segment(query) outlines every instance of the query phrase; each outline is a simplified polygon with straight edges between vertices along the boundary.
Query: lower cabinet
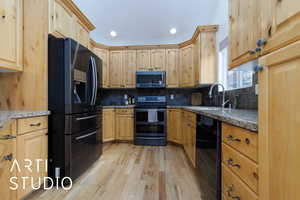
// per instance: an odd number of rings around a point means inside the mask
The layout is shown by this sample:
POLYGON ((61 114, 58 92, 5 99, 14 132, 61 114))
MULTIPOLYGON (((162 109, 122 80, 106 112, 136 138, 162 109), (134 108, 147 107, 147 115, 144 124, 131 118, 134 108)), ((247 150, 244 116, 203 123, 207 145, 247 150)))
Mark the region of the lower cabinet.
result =
POLYGON ((116 140, 127 141, 131 141, 133 140, 134 130, 134 116, 133 109, 116 109, 116 140))
POLYGON ((115 109, 104 109, 103 112, 103 131, 103 142, 107 142, 114 141, 116 139, 115 128, 115 109))
POLYGON ((182 111, 179 109, 168 109, 168 113, 167 117, 168 117, 167 123, 168 125, 167 129, 168 131, 167 135, 168 141, 170 141, 178 144, 182 144, 182 127, 181 129, 182 123, 181 124, 182 116, 182 111))
POLYGON ((48 131, 47 129, 43 129, 37 131, 18 136, 17 139, 17 160, 20 166, 20 170, 18 173, 18 181, 19 187, 17 195, 18 199, 22 198, 28 194, 33 190, 33 186, 36 188, 41 186, 43 183, 44 177, 47 176, 46 165, 46 161, 48 157, 48 134, 47 136, 48 131), (30 170, 24 167, 30 162, 32 162, 30 170), (20 177, 29 177, 26 182, 20 177), (22 188, 24 184, 25 189, 22 188), (37 163, 40 159, 39 164, 37 163))
POLYGON ((12 125, 7 126, 0 129, 0 156, 1 154, 0 161, 0 189, 1 199, 10 200, 15 200, 16 198, 16 191, 10 189, 9 187, 11 186, 10 179, 12 177, 16 177, 16 170, 10 171, 14 158, 15 160, 16 154, 16 139, 14 138, 8 138, 7 135, 15 137, 15 131, 13 134, 12 125))
POLYGON ((244 129, 223 123, 222 124, 222 192, 225 199, 233 199, 254 200, 258 199, 258 183, 259 179, 257 158, 258 150, 257 139, 258 141, 258 134, 244 129))

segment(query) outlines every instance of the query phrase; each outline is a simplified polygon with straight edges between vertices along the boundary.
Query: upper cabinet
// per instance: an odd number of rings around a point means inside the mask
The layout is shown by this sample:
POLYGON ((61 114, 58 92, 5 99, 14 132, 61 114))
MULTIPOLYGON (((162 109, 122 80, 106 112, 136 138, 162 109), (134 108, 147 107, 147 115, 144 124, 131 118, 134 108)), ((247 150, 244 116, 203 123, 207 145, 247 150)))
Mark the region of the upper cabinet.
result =
POLYGON ((23 12, 23 6, 22 1, 18 0, 0 0, 0 45, 0 68, 11 71, 23 71, 23 18, 22 16, 23 12))
POLYGON ((150 67, 151 69, 150 58, 150 50, 137 50, 137 71, 149 71, 150 67))
POLYGON ((136 76, 137 58, 137 54, 136 50, 126 50, 124 51, 123 52, 122 58, 123 70, 123 77, 122 75, 123 83, 124 87, 129 88, 135 88, 136 82, 136 76))
POLYGON ((102 60, 102 87, 104 88, 108 88, 109 86, 109 51, 105 49, 95 48, 93 48, 94 53, 102 60))
POLYGON ((300 39, 300 2, 293 0, 269 0, 265 2, 265 7, 272 5, 273 10, 271 9, 266 9, 263 11, 264 15, 264 27, 269 27, 269 38, 266 38, 266 46, 264 47, 263 54, 266 54, 288 45, 300 39))
POLYGON ((190 87, 194 86, 195 76, 194 70, 193 55, 193 44, 190 45, 181 49, 180 52, 180 86, 183 87, 190 87))
POLYGON ((149 70, 154 71, 165 71, 166 59, 166 53, 165 49, 154 49, 152 50, 151 51, 151 69, 149 70))
POLYGON ((257 41, 261 38, 261 29, 260 20, 261 16, 260 7, 260 0, 245 1, 243 0, 229 0, 229 22, 230 26, 229 33, 230 37, 229 40, 230 50, 229 57, 230 67, 234 67, 239 65, 243 63, 256 58, 260 52, 257 45, 257 41))
POLYGON ((77 41, 85 47, 89 47, 90 41, 89 32, 95 29, 95 27, 83 14, 73 2, 72 0, 49 0, 49 32, 57 37, 69 37, 77 41))
POLYGON ((179 87, 179 50, 177 49, 167 49, 166 52, 166 73, 167 87, 170 88, 175 88, 179 87))
POLYGON ((123 76, 122 65, 122 51, 110 51, 110 58, 109 63, 110 69, 109 67, 110 77, 109 75, 110 81, 110 87, 115 88, 120 88, 125 87, 122 76, 123 76))

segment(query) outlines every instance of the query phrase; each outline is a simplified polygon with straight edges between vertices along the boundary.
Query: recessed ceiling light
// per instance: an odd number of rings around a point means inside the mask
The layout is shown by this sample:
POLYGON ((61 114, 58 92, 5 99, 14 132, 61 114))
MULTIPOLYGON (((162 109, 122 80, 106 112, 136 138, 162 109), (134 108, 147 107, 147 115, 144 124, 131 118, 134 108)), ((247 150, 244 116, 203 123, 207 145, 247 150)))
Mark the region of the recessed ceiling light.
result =
POLYGON ((177 31, 176 28, 171 28, 170 30, 170 34, 174 35, 174 33, 175 35, 177 31))
POLYGON ((112 37, 116 37, 117 35, 116 31, 111 31, 110 34, 112 37))

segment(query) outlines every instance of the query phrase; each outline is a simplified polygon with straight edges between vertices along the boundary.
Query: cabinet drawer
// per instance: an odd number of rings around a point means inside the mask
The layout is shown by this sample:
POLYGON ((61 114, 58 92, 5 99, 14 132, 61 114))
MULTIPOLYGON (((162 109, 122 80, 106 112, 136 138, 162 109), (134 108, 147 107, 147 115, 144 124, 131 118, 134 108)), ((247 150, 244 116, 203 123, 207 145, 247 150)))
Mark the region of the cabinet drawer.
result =
POLYGON ((18 125, 18 135, 24 134, 30 132, 37 130, 44 129, 48 128, 48 117, 44 117, 46 116, 42 117, 38 117, 30 118, 18 119, 17 123, 18 125))
POLYGON ((252 161, 226 144, 224 142, 222 145, 222 162, 230 169, 240 178, 255 192, 257 193, 258 191, 258 168, 257 164, 252 161))
POLYGON ((232 199, 251 200, 256 200, 258 199, 255 193, 251 191, 246 184, 245 184, 234 174, 223 164, 222 165, 222 192, 225 196, 228 199, 232 199))
POLYGON ((132 115, 133 113, 133 109, 116 109, 116 114, 117 114, 132 115))
POLYGON ((252 132, 245 129, 240 128, 223 123, 222 124, 222 141, 232 147, 238 151, 242 153, 256 162, 257 162, 258 158, 258 138, 257 133, 252 132))
POLYGON ((11 136, 16 136, 16 120, 10 120, 10 121, 5 123, 5 125, 1 128, 0 129, 0 138, 5 139, 12 139, 11 136))

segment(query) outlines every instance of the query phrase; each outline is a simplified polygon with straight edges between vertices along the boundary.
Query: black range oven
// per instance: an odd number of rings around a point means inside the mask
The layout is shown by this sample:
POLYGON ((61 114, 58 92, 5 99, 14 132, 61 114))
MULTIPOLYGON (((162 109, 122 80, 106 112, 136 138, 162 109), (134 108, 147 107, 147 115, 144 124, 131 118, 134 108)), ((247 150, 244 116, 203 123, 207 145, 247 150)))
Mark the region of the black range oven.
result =
POLYGON ((166 96, 143 96, 137 98, 135 110, 135 131, 134 144, 137 145, 163 146, 167 144, 166 139, 166 96))

